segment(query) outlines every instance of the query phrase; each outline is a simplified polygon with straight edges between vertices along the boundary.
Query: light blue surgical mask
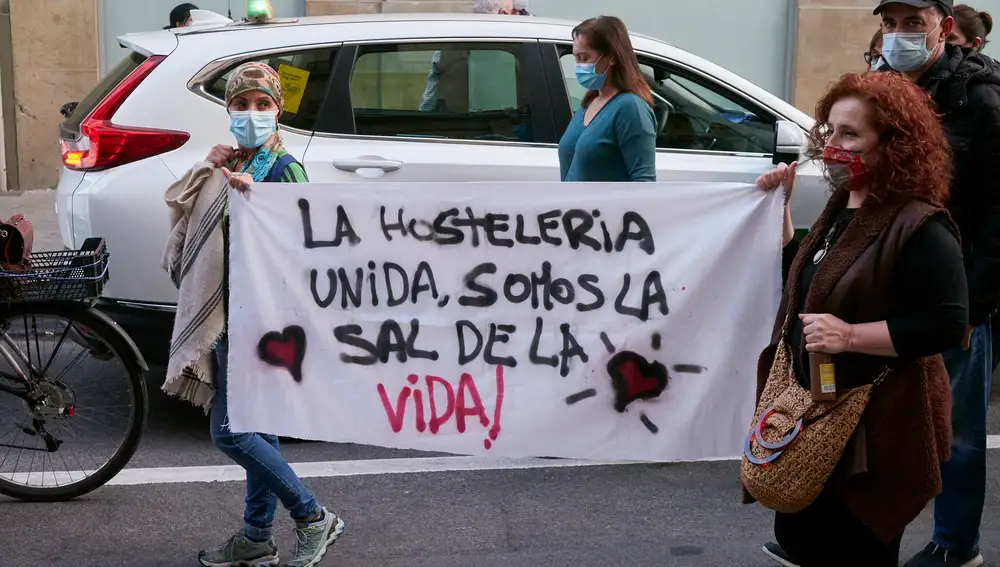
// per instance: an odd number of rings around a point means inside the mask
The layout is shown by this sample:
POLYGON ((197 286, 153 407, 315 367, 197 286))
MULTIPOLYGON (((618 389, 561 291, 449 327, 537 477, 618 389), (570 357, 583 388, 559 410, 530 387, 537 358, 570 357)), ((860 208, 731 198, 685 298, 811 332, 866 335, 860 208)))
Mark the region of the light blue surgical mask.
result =
MULTIPOLYGON (((911 72, 921 68, 930 60, 932 53, 927 46, 927 40, 929 33, 919 32, 917 33, 889 33, 883 35, 882 57, 893 70, 905 73, 911 72)), ((934 33, 940 25, 939 23, 930 33, 934 33)))
POLYGON ((592 64, 577 64, 575 73, 578 81, 583 87, 589 90, 600 90, 605 84, 607 76, 607 71, 603 74, 597 74, 595 68, 600 59, 592 64))
POLYGON ((261 147, 277 130, 277 112, 237 111, 230 112, 231 120, 230 130, 240 147, 251 149, 261 147))

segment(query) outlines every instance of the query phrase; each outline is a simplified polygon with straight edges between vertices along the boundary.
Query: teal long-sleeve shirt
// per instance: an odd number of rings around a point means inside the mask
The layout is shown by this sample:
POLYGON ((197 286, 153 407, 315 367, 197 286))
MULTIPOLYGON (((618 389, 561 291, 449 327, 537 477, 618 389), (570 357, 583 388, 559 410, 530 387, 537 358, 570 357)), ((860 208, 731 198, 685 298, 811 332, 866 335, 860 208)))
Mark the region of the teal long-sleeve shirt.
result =
POLYGON ((583 125, 586 109, 582 108, 577 111, 560 141, 558 149, 562 182, 656 182, 655 150, 656 138, 655 117, 651 108, 640 96, 623 91, 609 100, 588 125, 583 125))

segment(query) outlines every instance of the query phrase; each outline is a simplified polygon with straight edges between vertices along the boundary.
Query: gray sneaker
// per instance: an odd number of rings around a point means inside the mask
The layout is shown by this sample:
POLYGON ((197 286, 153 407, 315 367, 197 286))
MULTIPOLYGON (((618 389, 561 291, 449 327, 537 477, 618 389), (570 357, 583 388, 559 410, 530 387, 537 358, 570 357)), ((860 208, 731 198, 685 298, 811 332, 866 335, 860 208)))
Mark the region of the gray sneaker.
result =
POLYGON ((285 567, 313 567, 320 562, 327 550, 343 533, 345 529, 345 524, 343 520, 325 508, 322 507, 323 519, 314 523, 295 527, 296 546, 293 559, 285 564, 285 567))
POLYGON ((278 550, 273 538, 265 542, 254 542, 245 537, 241 532, 233 536, 218 548, 200 551, 198 557, 200 563, 206 567, 276 567, 279 563, 278 550))

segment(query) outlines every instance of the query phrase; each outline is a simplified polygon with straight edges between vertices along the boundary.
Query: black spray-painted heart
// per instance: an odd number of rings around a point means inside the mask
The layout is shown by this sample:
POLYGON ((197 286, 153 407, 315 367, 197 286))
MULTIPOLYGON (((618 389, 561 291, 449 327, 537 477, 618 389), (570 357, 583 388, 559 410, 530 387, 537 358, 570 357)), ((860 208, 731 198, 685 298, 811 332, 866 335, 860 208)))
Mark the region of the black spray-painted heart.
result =
POLYGON ((262 337, 258 345, 258 355, 261 360, 270 365, 288 370, 296 382, 302 382, 302 366, 306 349, 306 334, 302 327, 296 325, 287 327, 281 332, 269 332, 262 337))
POLYGON ((612 384, 616 395, 615 408, 618 412, 624 412, 628 405, 638 399, 651 399, 660 396, 665 389, 669 379, 666 367, 658 362, 649 362, 642 356, 636 353, 628 351, 622 351, 612 357, 607 366, 607 370, 612 379, 612 384))

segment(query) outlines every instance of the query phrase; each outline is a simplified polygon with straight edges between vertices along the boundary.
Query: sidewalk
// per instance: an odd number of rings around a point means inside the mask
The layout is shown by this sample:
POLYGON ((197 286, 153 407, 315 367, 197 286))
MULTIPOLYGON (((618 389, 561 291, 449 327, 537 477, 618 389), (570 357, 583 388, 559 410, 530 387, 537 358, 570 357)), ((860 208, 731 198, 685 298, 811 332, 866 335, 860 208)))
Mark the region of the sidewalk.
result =
POLYGON ((59 231, 57 216, 54 208, 56 191, 47 189, 26 191, 18 193, 0 193, 0 220, 4 221, 16 213, 24 214, 31 223, 34 229, 34 240, 33 249, 37 251, 58 250, 62 249, 62 243, 59 231))

